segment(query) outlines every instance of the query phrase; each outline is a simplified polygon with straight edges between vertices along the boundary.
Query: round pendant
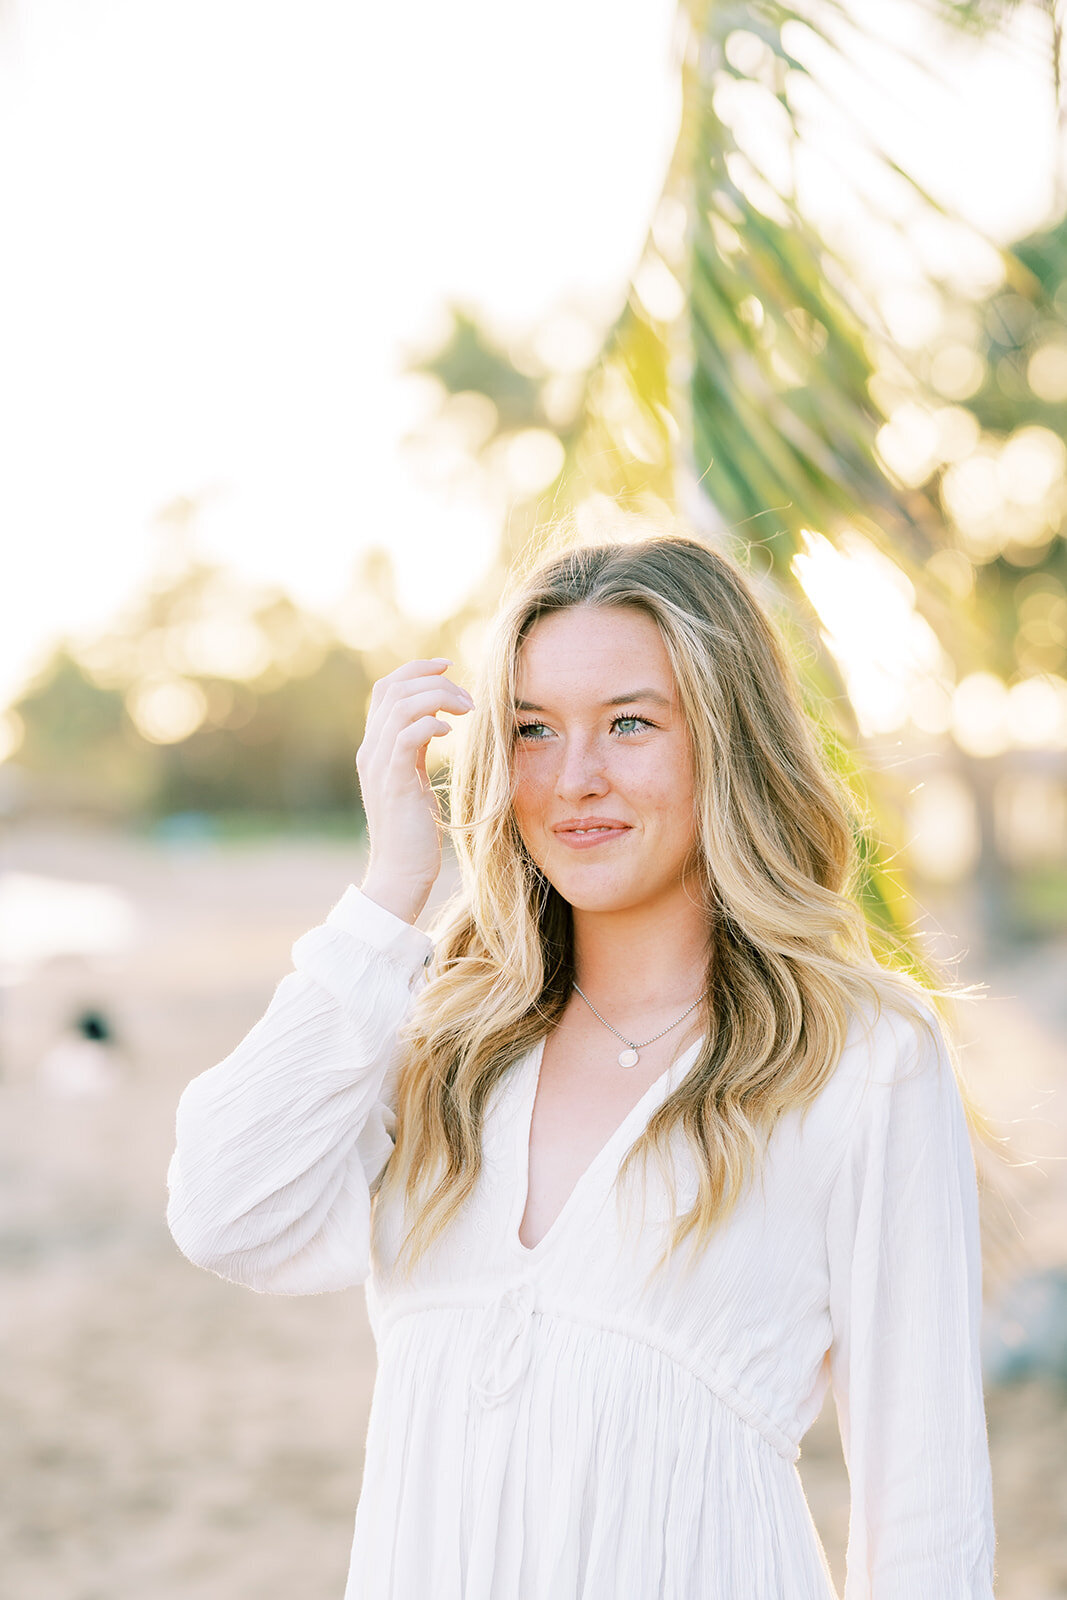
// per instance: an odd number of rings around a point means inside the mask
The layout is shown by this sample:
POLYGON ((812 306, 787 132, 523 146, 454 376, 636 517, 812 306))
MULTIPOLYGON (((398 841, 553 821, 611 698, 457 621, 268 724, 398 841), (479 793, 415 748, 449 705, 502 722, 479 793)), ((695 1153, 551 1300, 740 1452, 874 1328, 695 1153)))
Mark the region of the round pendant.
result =
POLYGON ((632 1068, 638 1064, 639 1056, 638 1051, 632 1048, 627 1048, 619 1053, 618 1059, 619 1065, 625 1068, 632 1068))

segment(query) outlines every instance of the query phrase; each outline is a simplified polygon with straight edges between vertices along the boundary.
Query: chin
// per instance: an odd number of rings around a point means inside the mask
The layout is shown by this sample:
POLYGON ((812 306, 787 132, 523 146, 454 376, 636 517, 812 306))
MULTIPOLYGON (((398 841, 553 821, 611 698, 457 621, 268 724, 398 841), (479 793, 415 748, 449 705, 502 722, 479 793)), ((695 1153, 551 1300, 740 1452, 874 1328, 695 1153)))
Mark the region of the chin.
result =
POLYGON ((591 912, 613 912, 633 909, 653 897, 647 890, 635 885, 621 884, 597 884, 572 878, 559 878, 551 883, 560 896, 575 910, 591 912))

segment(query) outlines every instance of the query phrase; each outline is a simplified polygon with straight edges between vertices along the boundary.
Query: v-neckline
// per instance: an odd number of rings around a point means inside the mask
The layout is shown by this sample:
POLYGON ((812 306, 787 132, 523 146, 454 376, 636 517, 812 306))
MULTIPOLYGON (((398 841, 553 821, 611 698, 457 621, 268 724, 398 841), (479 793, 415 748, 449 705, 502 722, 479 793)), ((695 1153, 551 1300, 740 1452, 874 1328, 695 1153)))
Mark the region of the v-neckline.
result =
MULTIPOLYGON (((535 1245, 527 1247, 519 1236, 529 1197, 530 1149, 533 1115, 540 1078, 546 1034, 529 1053, 526 1063, 525 1093, 517 1120, 517 1156, 515 1167, 518 1174, 518 1204, 511 1217, 509 1229, 510 1242, 522 1259, 529 1261, 537 1259, 557 1234, 595 1174, 626 1137, 642 1115, 647 1117, 649 1104, 657 1093, 662 1093, 683 1062, 689 1064, 702 1043, 703 1035, 677 1057, 651 1082, 638 1100, 600 1147, 580 1174, 550 1226, 535 1245)), ((635 1143, 636 1133, 629 1141, 635 1143)))

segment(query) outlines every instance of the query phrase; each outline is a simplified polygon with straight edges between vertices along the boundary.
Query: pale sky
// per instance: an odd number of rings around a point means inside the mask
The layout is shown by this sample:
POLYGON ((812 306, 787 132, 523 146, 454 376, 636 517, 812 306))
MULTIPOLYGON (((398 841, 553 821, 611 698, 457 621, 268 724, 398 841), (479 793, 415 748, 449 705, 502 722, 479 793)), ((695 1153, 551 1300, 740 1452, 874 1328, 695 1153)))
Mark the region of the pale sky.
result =
MULTIPOLYGON (((614 315, 644 238, 677 129, 673 0, 546 0, 520 9, 502 0, 408 0, 402 5, 310 0, 8 0, 0 15, 0 440, 0 519, 7 555, 0 595, 0 706, 12 695, 61 632, 99 627, 136 588, 153 558, 152 517, 177 495, 206 496, 201 549, 255 577, 280 582, 307 604, 328 608, 365 545, 385 542, 394 554, 406 604, 427 617, 452 609, 490 556, 497 530, 485 507, 421 488, 399 441, 415 418, 411 388, 398 377, 408 349, 431 335, 449 298, 474 303, 503 327, 524 328, 569 301, 614 315)), ((1051 192, 1053 107, 1040 79, 1039 35, 1024 17, 1006 45, 954 54, 943 97, 901 81, 861 91, 872 127, 890 130, 897 156, 974 220, 1004 239, 1045 221, 1051 192)), ((922 47, 925 38, 909 0, 879 17, 922 47)))

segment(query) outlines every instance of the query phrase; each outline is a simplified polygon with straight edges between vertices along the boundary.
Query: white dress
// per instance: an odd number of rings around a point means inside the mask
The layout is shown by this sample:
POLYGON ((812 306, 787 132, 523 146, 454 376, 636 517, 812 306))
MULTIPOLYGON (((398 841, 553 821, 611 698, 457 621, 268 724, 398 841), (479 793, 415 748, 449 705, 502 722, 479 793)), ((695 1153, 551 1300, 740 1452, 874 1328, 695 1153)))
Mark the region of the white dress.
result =
MULTIPOLYGON (((836 1594, 795 1466, 802 1440, 832 1384, 852 1488, 845 1600, 990 1600, 994 1550, 990 1467, 979 1355, 980 1259, 975 1171, 959 1092, 946 1057, 886 1015, 868 1039, 858 1028, 804 1123, 790 1112, 775 1126, 763 1174, 687 1275, 683 1256, 644 1286, 665 1234, 668 1201, 651 1162, 645 1227, 629 1233, 615 1206, 613 1178, 655 1107, 695 1060, 695 1045, 653 1084, 589 1166, 546 1236, 531 1250, 517 1238, 526 1198, 528 1138, 542 1047, 515 1061, 486 1110, 483 1172, 467 1207, 406 1284, 393 1273, 403 1218, 370 1198, 392 1147, 395 1037, 432 948, 428 937, 349 888, 323 924, 301 938, 267 1012, 229 1057, 191 1082, 179 1102, 167 1221, 190 1260, 261 1292, 310 1293, 364 1283, 379 1358, 346 1600, 828 1600, 836 1594)), ((684 1205, 696 1190, 690 1163, 678 1191, 684 1205)))

